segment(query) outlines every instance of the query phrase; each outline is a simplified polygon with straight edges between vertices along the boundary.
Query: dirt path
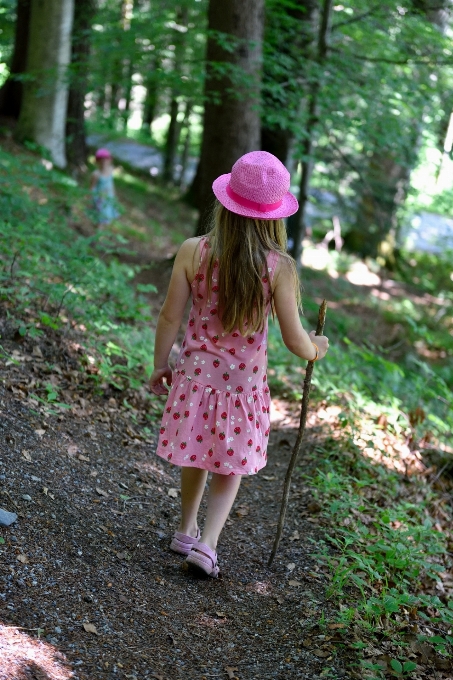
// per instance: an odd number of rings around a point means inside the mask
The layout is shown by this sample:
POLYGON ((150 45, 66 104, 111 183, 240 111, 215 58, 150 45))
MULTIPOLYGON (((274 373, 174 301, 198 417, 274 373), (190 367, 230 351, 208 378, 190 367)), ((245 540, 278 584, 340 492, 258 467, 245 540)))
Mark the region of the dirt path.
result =
MULTIPOLYGON (((335 650, 342 637, 327 635, 316 626, 323 613, 329 615, 331 606, 324 597, 328 581, 311 556, 320 533, 314 505, 300 479, 294 485, 286 535, 272 569, 266 567, 274 533, 281 489, 294 431, 273 430, 268 465, 262 474, 244 480, 219 550, 222 579, 203 581, 194 580, 182 569, 183 560, 168 550, 169 537, 176 523, 178 471, 153 456, 154 436, 146 438, 139 425, 118 412, 107 398, 84 403, 84 407, 44 418, 39 408, 26 405, 26 392, 19 387, 29 379, 33 362, 25 361, 18 366, 0 364, 0 507, 19 514, 18 522, 0 532, 6 543, 0 546, 0 680, 28 680, 134 678, 188 679, 235 678, 240 680, 340 678, 348 677, 335 650)), ((21 346, 21 354, 32 356, 33 348, 21 346)), ((11 352, 16 344, 5 342, 3 347, 11 352)))

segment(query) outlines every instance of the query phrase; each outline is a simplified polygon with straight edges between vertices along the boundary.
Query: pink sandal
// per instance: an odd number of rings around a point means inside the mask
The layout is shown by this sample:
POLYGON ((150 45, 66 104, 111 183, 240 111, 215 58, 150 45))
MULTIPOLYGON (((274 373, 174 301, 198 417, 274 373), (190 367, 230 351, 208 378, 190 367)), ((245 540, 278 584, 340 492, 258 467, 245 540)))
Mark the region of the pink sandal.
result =
POLYGON ((180 532, 176 531, 170 544, 170 548, 173 552, 187 556, 191 551, 194 545, 198 543, 200 536, 200 531, 198 528, 197 532, 197 536, 195 538, 184 534, 180 532))
POLYGON ((219 574, 219 569, 217 559, 217 553, 205 544, 198 542, 192 549, 186 559, 187 563, 198 576, 208 576, 213 578, 217 578, 219 574))

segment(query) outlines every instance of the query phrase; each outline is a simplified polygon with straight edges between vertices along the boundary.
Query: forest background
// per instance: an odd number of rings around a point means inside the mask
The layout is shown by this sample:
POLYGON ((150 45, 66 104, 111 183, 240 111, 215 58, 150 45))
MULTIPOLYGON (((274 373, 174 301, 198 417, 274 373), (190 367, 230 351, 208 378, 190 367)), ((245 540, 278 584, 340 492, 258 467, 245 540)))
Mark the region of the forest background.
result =
MULTIPOLYGON (((414 217, 430 211, 448 220, 453 211, 453 164, 452 159, 453 61, 451 4, 448 0, 362 1, 350 5, 314 0, 189 0, 176 3, 120 0, 0 0, 0 75, 1 157, 0 296, 7 337, 38 343, 49 336, 78 341, 80 371, 94 400, 115 389, 121 407, 152 438, 161 407, 141 386, 150 368, 154 320, 175 251, 183 239, 206 230, 213 178, 229 170, 238 156, 258 147, 274 153, 289 169, 301 209, 288 223, 289 248, 301 269, 305 314, 313 325, 321 297, 329 299, 327 333, 334 342, 328 360, 316 366, 313 398, 317 417, 328 430, 317 439, 316 462, 310 484, 328 527, 319 559, 330 574, 329 594, 341 598, 334 630, 355 629, 355 650, 384 639, 396 644, 391 653, 371 654, 359 662, 366 677, 425 677, 422 673, 449 671, 453 640, 451 499, 453 350, 451 241, 446 233, 432 240, 421 232, 423 247, 415 248, 408 237, 414 217), (122 161, 114 174, 122 216, 106 230, 93 229, 87 188, 95 143, 147 146, 154 162, 144 171, 122 161)), ((294 413, 304 372, 282 347, 274 324, 270 330, 270 385, 283 411, 294 413)), ((25 389, 15 387, 12 394, 51 415, 77 408, 77 391, 42 375, 25 389)), ((6 342, 1 355, 5 364, 16 361, 6 342)))

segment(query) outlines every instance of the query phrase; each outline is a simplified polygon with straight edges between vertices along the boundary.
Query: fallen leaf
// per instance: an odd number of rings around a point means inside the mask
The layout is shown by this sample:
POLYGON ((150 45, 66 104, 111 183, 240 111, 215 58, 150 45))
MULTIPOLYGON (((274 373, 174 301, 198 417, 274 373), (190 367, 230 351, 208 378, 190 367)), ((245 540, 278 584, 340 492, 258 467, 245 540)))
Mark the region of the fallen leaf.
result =
POLYGON ((41 429, 37 429, 36 431, 35 429, 35 434, 39 436, 40 437, 42 437, 46 432, 45 430, 41 429))
POLYGON ((287 565, 287 569, 291 572, 295 569, 296 565, 295 563, 290 563, 288 564, 287 565))
POLYGON ((78 450, 78 446, 74 444, 72 444, 67 447, 67 451, 68 455, 72 456, 76 455, 76 454, 78 450))
POLYGON ((334 623, 328 625, 329 629, 342 629, 346 627, 345 624, 341 623, 334 623))
POLYGON ((220 618, 227 618, 227 615, 225 613, 216 611, 216 615, 220 618))
POLYGON ((320 504, 316 501, 313 501, 308 504, 307 509, 310 512, 314 513, 319 512, 322 508, 320 504))
POLYGON ((275 598, 276 600, 279 604, 283 604, 284 602, 284 597, 280 596, 278 596, 275 598))
POLYGON ((276 479, 276 477, 274 476, 261 475, 261 479, 264 479, 266 481, 271 481, 276 479))
POLYGON ((172 498, 177 498, 178 496, 178 489, 176 488, 169 488, 168 491, 168 496, 172 498))
POLYGON ((86 632, 92 633, 96 635, 100 635, 98 631, 97 630, 95 625, 90 623, 83 623, 83 627, 86 632))
POLYGON ((32 460, 31 456, 29 452, 25 450, 23 450, 22 453, 23 458, 29 462, 33 461, 32 460))
POLYGON ((234 674, 239 670, 235 667, 226 666, 225 669, 228 675, 228 680, 238 680, 237 676, 234 674))
POLYGON ((109 497, 109 494, 105 491, 98 487, 96 487, 96 492, 100 495, 104 497, 109 497))
POLYGON ((312 652, 314 654, 318 657, 321 658, 326 658, 330 656, 331 654, 331 652, 326 650, 318 649, 313 649, 312 652))
POLYGON ((89 457, 85 456, 81 454, 79 454, 78 458, 79 460, 88 462, 90 461, 89 457))
POLYGON ((122 560, 123 559, 127 559, 128 556, 126 552, 124 550, 123 552, 119 552, 116 554, 117 558, 122 560))
POLYGON ((300 536, 298 530, 294 530, 293 534, 289 538, 290 541, 300 540, 300 536))
POLYGON ((249 513, 249 509, 247 506, 241 505, 243 506, 238 506, 238 508, 236 510, 236 514, 240 517, 244 517, 248 515, 249 513))
POLYGON ((30 563, 26 555, 22 554, 20 554, 17 556, 17 560, 24 564, 30 563))
POLYGON ((36 357, 43 358, 43 354, 41 348, 37 345, 33 346, 32 355, 36 357))
POLYGON ((43 494, 47 496, 48 492, 48 488, 47 487, 43 487, 43 494))
POLYGON ((271 586, 269 582, 253 582, 246 585, 246 592, 254 592, 261 595, 266 595, 266 596, 271 594, 271 586))
POLYGON ((293 586, 295 587, 303 585, 300 581, 295 580, 291 580, 287 583, 291 586, 293 586))

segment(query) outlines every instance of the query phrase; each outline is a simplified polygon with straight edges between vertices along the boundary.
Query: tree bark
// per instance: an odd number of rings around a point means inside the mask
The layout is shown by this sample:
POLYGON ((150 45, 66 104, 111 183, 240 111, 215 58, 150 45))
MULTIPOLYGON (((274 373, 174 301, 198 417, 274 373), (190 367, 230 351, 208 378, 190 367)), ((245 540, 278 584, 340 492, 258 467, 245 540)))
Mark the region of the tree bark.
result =
MULTIPOLYGON (((301 176, 299 192, 299 208, 296 214, 288 220, 288 248, 299 269, 302 250, 302 243, 306 230, 306 210, 308 202, 308 194, 313 165, 313 154, 315 143, 316 128, 318 121, 318 100, 321 87, 321 74, 320 72, 311 85, 308 97, 308 116, 302 148, 301 176)), ((323 0, 319 28, 317 52, 317 60, 320 70, 323 68, 328 54, 328 40, 330 32, 330 23, 332 7, 332 0, 323 0)))
POLYGON ((212 183, 217 176, 231 171, 232 164, 243 154, 260 148, 260 124, 259 103, 261 84, 262 41, 264 17, 264 0, 210 0, 208 14, 207 71, 205 85, 205 104, 200 162, 199 190, 193 197, 201 213, 197 232, 202 234, 213 202, 212 183), (236 43, 232 51, 223 48, 215 33, 220 32, 236 43), (216 63, 224 68, 222 76, 217 73, 216 63), (243 74, 246 80, 239 83, 236 74, 243 74), (234 75, 224 75, 229 67, 234 75))
POLYGON ((19 140, 30 140, 47 149, 54 163, 59 167, 66 167, 65 130, 68 91, 67 73, 71 52, 71 35, 74 11, 74 0, 31 0, 30 32, 27 65, 27 74, 31 78, 24 83, 22 105, 16 133, 19 140))
POLYGON ((87 88, 87 80, 90 51, 90 38, 91 24, 95 11, 95 5, 94 0, 78 0, 75 4, 71 63, 72 72, 68 98, 66 126, 67 148, 67 154, 69 165, 77 172, 84 168, 87 155, 85 121, 85 99, 87 88))
POLYGON ((17 14, 14 44, 9 76, 3 85, 0 90, 0 115, 11 117, 17 120, 20 112, 22 99, 23 84, 15 77, 24 73, 26 69, 27 61, 31 4, 30 0, 18 0, 17 5, 17 14))

